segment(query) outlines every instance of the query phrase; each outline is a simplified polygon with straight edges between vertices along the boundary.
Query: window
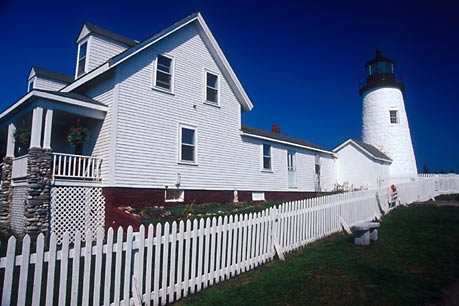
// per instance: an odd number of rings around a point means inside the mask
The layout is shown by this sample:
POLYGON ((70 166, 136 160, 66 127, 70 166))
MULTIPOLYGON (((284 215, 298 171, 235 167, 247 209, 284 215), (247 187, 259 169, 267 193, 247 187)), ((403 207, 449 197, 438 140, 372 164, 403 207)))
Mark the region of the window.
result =
POLYGON ((78 67, 77 76, 79 76, 85 73, 86 71, 86 65, 87 47, 88 42, 84 42, 84 43, 80 45, 79 51, 78 62, 78 67))
POLYGON ((271 145, 265 144, 263 144, 263 169, 266 170, 270 170, 272 169, 271 160, 271 145))
POLYGON ((390 110, 390 122, 391 124, 395 124, 399 123, 398 112, 397 110, 390 110))
POLYGON ((28 87, 28 92, 32 91, 34 88, 34 82, 32 79, 30 82, 29 80, 28 87))
POLYGON ((177 188, 166 188, 165 193, 165 201, 168 202, 183 202, 184 200, 184 191, 177 188))
POLYGON ((196 163, 196 132, 195 128, 184 127, 180 127, 180 160, 181 162, 192 163, 196 163))
POLYGON ((212 73, 208 72, 206 72, 206 101, 209 102, 213 103, 218 104, 218 100, 219 82, 218 76, 212 73))
POLYGON ((319 176, 320 176, 321 168, 321 166, 320 155, 316 154, 318 155, 315 155, 315 174, 319 176))
POLYGON ((156 62, 155 82, 154 83, 156 88, 164 89, 172 92, 173 72, 173 59, 162 55, 158 55, 156 62))

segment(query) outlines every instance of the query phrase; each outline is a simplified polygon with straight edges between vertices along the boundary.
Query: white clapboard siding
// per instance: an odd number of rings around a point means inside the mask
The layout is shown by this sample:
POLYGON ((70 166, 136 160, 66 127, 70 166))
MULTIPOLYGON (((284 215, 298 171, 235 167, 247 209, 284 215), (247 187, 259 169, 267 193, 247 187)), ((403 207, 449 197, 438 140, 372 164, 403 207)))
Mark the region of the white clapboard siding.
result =
MULTIPOLYGON (((393 194, 389 188, 377 189, 331 195, 281 204, 258 213, 204 219, 168 224, 149 225, 147 229, 142 225, 137 233, 131 227, 118 229, 116 233, 110 227, 105 234, 101 228, 95 235, 88 231, 84 237, 77 231, 72 244, 68 232, 64 233, 62 244, 59 244, 54 233, 47 242, 41 233, 36 242, 36 249, 32 255, 30 238, 27 234, 23 239, 20 254, 16 254, 16 238, 12 237, 8 240, 6 256, 0 259, 2 292, 1 305, 160 305, 173 302, 217 283, 253 269, 272 260, 275 256, 291 252, 321 238, 342 230, 341 220, 345 221, 349 226, 381 216, 381 211, 390 212, 388 204, 393 194)), ((408 182, 397 185, 398 201, 403 204, 426 200, 443 193, 459 193, 459 175, 444 175, 440 176, 421 176, 416 182, 408 182)))

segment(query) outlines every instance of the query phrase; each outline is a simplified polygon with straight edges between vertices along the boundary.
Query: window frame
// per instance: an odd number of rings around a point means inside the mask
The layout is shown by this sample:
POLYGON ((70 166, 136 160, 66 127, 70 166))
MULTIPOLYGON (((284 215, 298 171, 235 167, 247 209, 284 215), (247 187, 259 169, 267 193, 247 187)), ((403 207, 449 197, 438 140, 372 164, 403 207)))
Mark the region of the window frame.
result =
MULTIPOLYGON (((175 80, 174 82, 175 76, 175 58, 172 56, 168 54, 164 53, 158 53, 155 57, 153 65, 152 86, 155 90, 161 91, 167 93, 174 94, 175 80), (160 86, 157 85, 157 79, 159 58, 162 57, 166 58, 170 60, 170 73, 169 71, 170 79, 170 88, 168 89, 164 87, 160 86)), ((166 75, 166 72, 159 70, 161 73, 165 73, 166 75)))
POLYGON ((167 188, 167 186, 165 190, 164 201, 167 202, 184 202, 185 192, 183 189, 175 188, 167 188), (169 199, 168 198, 168 192, 176 192, 178 193, 178 197, 177 198, 169 199))
POLYGON ((28 85, 27 92, 31 92, 34 88, 35 82, 35 78, 31 78, 33 79, 29 80, 28 85))
POLYGON ((79 44, 78 48, 77 67, 76 72, 76 76, 77 78, 87 73, 87 62, 89 46, 89 39, 87 39, 79 44), (86 51, 84 57, 81 57, 81 50, 83 45, 86 45, 86 51), (82 71, 80 72, 81 61, 83 60, 84 58, 84 66, 82 71))
POLYGON ((272 145, 267 143, 263 143, 261 147, 261 167, 263 172, 271 172, 273 171, 272 154, 272 145), (269 158, 269 168, 265 168, 265 158, 269 158), (269 148, 269 155, 265 155, 265 146, 268 146, 269 148))
MULTIPOLYGON (((181 123, 179 124, 178 133, 178 164, 197 165, 198 163, 198 128, 195 126, 187 124, 183 124, 181 123), (194 149, 193 154, 193 161, 189 160, 184 160, 183 157, 183 152, 182 147, 184 144, 182 143, 182 139, 183 129, 193 130, 194 134, 193 135, 193 141, 194 141, 193 145, 194 149)), ((184 145, 188 145, 190 144, 186 144, 184 145)))
POLYGON ((391 124, 399 124, 400 122, 399 114, 398 110, 394 109, 390 109, 389 112, 390 125, 391 124), (395 122, 393 122, 393 118, 395 118, 395 122), (395 114, 395 117, 394 117, 391 115, 395 114))
POLYGON ((206 69, 204 71, 204 91, 203 93, 204 97, 203 99, 205 104, 206 104, 214 106, 220 106, 220 91, 221 93, 220 85, 220 81, 221 77, 220 74, 210 70, 206 69), (217 79, 216 84, 216 89, 208 85, 207 78, 208 74, 214 75, 217 79), (208 87, 209 88, 216 90, 216 101, 214 101, 208 100, 207 91, 208 87))

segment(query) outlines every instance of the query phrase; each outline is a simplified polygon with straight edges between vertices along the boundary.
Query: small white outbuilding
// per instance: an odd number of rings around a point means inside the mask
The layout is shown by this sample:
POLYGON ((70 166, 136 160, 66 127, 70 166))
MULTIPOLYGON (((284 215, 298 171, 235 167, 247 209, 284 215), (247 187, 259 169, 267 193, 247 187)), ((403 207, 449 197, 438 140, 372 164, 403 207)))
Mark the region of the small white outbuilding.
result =
POLYGON ((347 185, 352 189, 362 189, 374 188, 381 184, 383 179, 389 177, 390 166, 392 161, 387 155, 372 145, 352 139, 348 139, 333 150, 337 157, 336 163, 337 169, 337 180, 339 185, 347 185))

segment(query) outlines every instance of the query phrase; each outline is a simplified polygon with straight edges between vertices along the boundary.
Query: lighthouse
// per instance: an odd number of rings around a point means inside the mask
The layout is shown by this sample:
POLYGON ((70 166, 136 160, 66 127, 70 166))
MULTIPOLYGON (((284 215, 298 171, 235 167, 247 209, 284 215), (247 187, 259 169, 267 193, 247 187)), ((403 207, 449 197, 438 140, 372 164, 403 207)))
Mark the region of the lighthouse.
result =
POLYGON ((390 167, 390 177, 402 177, 417 178, 417 168, 411 138, 409 125, 403 97, 404 85, 394 71, 395 62, 381 54, 381 49, 376 50, 376 57, 365 64, 366 76, 364 80, 360 85, 360 94, 363 100, 362 111, 363 122, 362 129, 362 141, 378 148, 392 159, 390 167))

